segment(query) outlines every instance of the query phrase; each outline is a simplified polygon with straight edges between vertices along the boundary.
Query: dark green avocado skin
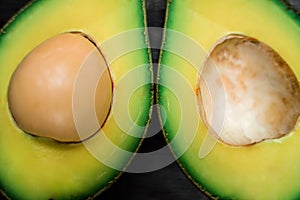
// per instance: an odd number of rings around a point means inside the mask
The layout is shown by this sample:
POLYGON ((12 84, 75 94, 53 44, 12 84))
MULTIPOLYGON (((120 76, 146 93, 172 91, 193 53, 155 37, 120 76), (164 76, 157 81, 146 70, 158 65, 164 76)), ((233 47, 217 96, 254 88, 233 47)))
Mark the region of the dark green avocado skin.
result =
MULTIPOLYGON (((175 162, 169 166, 158 171, 141 174, 125 173, 120 177, 116 183, 112 185, 110 189, 103 192, 103 193, 96 197, 96 199, 103 200, 119 199, 119 197, 126 197, 126 199, 137 200, 143 199, 144 200, 164 200, 168 199, 185 200, 199 199, 200 200, 208 200, 209 198, 199 190, 185 177, 175 162)), ((164 23, 165 9, 167 0, 147 0, 146 3, 148 15, 148 26, 163 27, 164 23)), ((21 8, 29 2, 28 0, 0 0, 0 27, 3 27, 6 22, 21 8)), ((165 145, 165 142, 161 132, 148 139, 145 139, 140 148, 140 152, 149 152, 160 148, 165 145)), ((291 9, 296 10, 300 14, 300 0, 286 0, 285 2, 289 4, 291 9)), ((156 49, 152 49, 152 58, 154 65, 156 67, 155 63, 158 63, 159 51, 156 49)), ((161 40, 161 36, 155 34, 153 40, 161 40)), ((0 192, 0 199, 5 199, 5 198, 0 192)))

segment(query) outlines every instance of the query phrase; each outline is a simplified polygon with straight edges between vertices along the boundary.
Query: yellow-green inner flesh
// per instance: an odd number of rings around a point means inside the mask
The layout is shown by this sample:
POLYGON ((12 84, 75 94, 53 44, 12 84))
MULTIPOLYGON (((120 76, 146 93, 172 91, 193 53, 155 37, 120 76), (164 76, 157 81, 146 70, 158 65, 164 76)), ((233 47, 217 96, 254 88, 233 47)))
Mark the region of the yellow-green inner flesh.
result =
POLYGON ((102 191, 106 187, 120 174, 119 170, 124 168, 139 145, 147 123, 152 100, 151 87, 151 71, 149 67, 149 58, 144 32, 144 2, 139 0, 133 1, 122 0, 118 1, 106 1, 90 0, 86 1, 74 0, 61 1, 57 0, 50 1, 38 1, 34 2, 17 16, 2 32, 0 38, 0 146, 0 188, 9 197, 15 199, 80 199, 95 195, 98 191, 102 191), (22 59, 36 46, 47 39, 61 33, 79 31, 92 37, 99 45, 108 62, 113 79, 114 87, 114 93, 111 113, 102 129, 104 133, 92 138, 85 143, 73 144, 66 144, 31 136, 23 132, 16 126, 8 108, 7 93, 10 77, 22 59), (116 166, 115 170, 112 166, 108 166, 98 160, 95 152, 105 153, 104 158, 116 166), (116 151, 116 146, 130 153, 124 155, 120 151, 116 151), (128 124, 142 126, 135 128, 129 129, 128 124), (124 113, 120 107, 128 109, 129 114, 124 113), (127 130, 131 130, 135 137, 128 135, 127 130), (104 134, 112 144, 103 139, 104 134), (130 70, 134 72, 128 74, 131 78, 125 78, 130 70), (124 38, 117 35, 124 36, 124 32, 128 34, 124 38), (128 30, 134 30, 129 35, 128 30), (89 151, 84 145, 89 145, 89 151), (127 126, 120 124, 120 122, 127 124, 127 126))
POLYGON ((255 0, 251 1, 243 0, 214 1, 206 0, 194 0, 180 1, 174 0, 169 3, 166 27, 165 42, 163 49, 159 74, 160 85, 158 89, 160 103, 166 111, 166 121, 164 128, 166 139, 171 142, 171 146, 176 156, 180 156, 179 163, 196 185, 213 197, 228 199, 296 199, 300 198, 300 159, 299 155, 300 149, 299 143, 300 141, 299 126, 287 136, 277 140, 267 140, 258 144, 242 147, 233 147, 217 141, 208 135, 208 132, 199 115, 196 99, 198 72, 209 50, 220 38, 228 34, 237 33, 256 38, 272 47, 288 64, 294 72, 299 81, 300 75, 299 57, 300 53, 300 26, 299 19, 291 13, 287 12, 285 6, 278 1, 255 0), (206 140, 206 136, 211 139, 206 140))

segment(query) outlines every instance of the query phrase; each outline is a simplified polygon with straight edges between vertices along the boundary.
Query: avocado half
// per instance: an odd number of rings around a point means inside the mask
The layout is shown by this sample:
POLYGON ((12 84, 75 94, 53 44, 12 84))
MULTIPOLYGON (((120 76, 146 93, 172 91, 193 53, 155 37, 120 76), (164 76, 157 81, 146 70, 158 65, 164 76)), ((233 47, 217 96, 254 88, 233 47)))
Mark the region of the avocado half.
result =
POLYGON ((16 199, 85 199, 97 195, 115 181, 129 162, 139 146, 149 120, 149 114, 152 102, 152 73, 150 65, 150 58, 145 33, 145 2, 141 0, 127 0, 109 1, 89 0, 85 1, 77 0, 67 0, 63 1, 57 0, 37 0, 32 2, 23 9, 1 30, 0 39, 0 172, 0 190, 7 198, 16 199), (18 128, 14 121, 9 109, 7 96, 10 79, 14 71, 23 58, 35 47, 44 41, 56 35, 67 32, 79 32, 89 36, 100 48, 108 64, 113 81, 113 99, 110 113, 100 132, 86 141, 78 143, 62 143, 49 139, 31 136, 18 128))
POLYGON ((300 66, 299 62, 300 48, 300 17, 281 1, 277 0, 229 0, 225 1, 195 0, 182 1, 178 0, 173 0, 168 3, 166 26, 159 71, 158 100, 161 106, 161 121, 165 122, 163 128, 165 136, 179 164, 188 177, 203 191, 212 198, 221 199, 300 199, 300 193, 300 129, 299 125, 287 136, 278 139, 268 140, 252 145, 236 147, 224 144, 210 135, 199 113, 197 101, 197 83, 201 66, 209 51, 220 38, 230 34, 243 34, 260 40, 272 47, 288 64, 299 81, 300 75, 300 66))

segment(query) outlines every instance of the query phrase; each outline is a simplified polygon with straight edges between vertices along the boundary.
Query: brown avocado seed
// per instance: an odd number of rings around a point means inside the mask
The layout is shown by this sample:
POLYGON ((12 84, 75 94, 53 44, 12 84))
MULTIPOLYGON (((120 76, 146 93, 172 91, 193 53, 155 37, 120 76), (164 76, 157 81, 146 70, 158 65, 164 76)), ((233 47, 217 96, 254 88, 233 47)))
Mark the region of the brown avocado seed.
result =
MULTIPOLYGON (((89 132, 79 135, 77 130, 73 112, 75 83, 80 75, 83 66, 91 70, 89 74, 93 74, 84 77, 82 83, 88 83, 95 71, 102 70, 101 76, 97 77, 97 84, 92 88, 86 88, 86 90, 92 90, 94 93, 93 105, 87 105, 94 109, 100 128, 105 121, 110 111, 112 96, 112 80, 105 59, 100 51, 91 40, 84 35, 79 33, 64 33, 53 37, 45 41, 33 49, 20 63, 11 78, 8 94, 8 102, 11 113, 18 127, 27 133, 37 136, 53 139, 62 142, 79 142, 92 136, 95 132, 89 132)), ((89 123, 89 119, 84 111, 80 114, 82 123, 89 123)))
POLYGON ((292 131, 296 125, 300 114, 300 91, 297 79, 293 72, 288 65, 278 53, 266 44, 256 39, 242 35, 234 34, 230 34, 218 41, 211 51, 202 66, 201 77, 198 85, 199 89, 198 100, 201 115, 206 126, 210 128, 210 132, 226 144, 238 146, 247 145, 260 142, 267 139, 272 139, 279 138, 286 135, 292 131), (213 119, 218 119, 218 122, 214 122, 213 119))

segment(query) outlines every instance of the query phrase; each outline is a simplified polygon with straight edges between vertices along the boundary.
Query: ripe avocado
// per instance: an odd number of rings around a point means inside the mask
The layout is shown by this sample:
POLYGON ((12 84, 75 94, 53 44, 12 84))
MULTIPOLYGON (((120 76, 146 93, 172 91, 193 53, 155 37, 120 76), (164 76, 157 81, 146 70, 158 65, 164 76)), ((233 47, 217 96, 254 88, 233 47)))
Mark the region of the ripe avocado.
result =
POLYGON ((71 1, 60 1, 56 0, 48 1, 37 0, 32 2, 18 13, 1 31, 0 38, 0 162, 0 191, 9 198, 14 199, 84 199, 95 196, 104 190, 121 175, 121 170, 125 168, 139 146, 149 119, 150 108, 152 101, 152 72, 149 66, 150 60, 145 33, 145 14, 144 10, 145 2, 137 0, 131 1, 122 0, 113 2, 93 0, 83 1, 79 0, 71 1), (52 37, 69 32, 79 32, 87 36, 98 45, 108 64, 113 84, 113 99, 110 113, 102 127, 101 132, 83 142, 69 143, 60 142, 30 135, 19 129, 10 112, 7 95, 11 76, 24 57, 38 45, 52 37), (126 151, 118 151, 119 148, 126 151))
MULTIPOLYGON (((198 82, 201 66, 206 59, 207 55, 220 39, 231 34, 245 35, 254 38, 268 45, 279 54, 292 70, 299 81, 300 75, 300 67, 298 59, 300 52, 300 17, 286 6, 282 1, 252 0, 253 1, 241 0, 215 1, 205 0, 190 0, 186 1, 172 0, 168 5, 166 24, 166 29, 160 62, 159 75, 158 100, 162 108, 161 121, 165 122, 163 127, 166 140, 168 141, 174 154, 178 159, 178 163, 190 179, 203 191, 212 198, 221 199, 300 199, 300 159, 298 155, 300 151, 300 129, 299 124, 286 136, 280 138, 265 140, 259 143, 245 146, 232 146, 218 140, 208 132, 200 114, 197 99, 199 93, 198 82)), ((218 112, 222 112, 221 108, 218 112)))

